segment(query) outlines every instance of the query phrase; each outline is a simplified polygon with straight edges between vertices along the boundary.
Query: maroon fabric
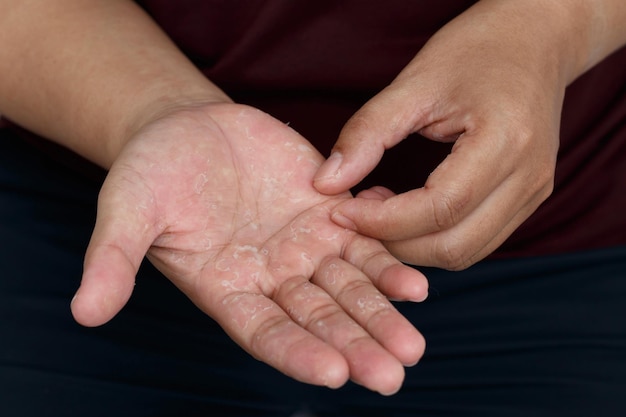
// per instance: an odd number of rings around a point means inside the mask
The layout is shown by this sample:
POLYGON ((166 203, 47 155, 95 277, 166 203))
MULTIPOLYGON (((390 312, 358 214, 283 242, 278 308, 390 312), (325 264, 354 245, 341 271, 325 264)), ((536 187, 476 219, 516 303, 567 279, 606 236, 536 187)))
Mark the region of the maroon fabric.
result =
MULTIPOLYGON (((365 101, 390 82, 437 29, 471 5, 475 1, 451 0, 428 2, 401 0, 327 0, 305 1, 281 0, 144 0, 139 2, 204 73, 237 101, 255 106, 290 124, 327 155, 343 124, 365 101)), ((519 228, 494 256, 515 256, 557 253, 626 244, 626 84, 626 47, 581 77, 568 89, 562 123, 562 144, 558 161, 555 192, 533 216, 519 228)), ((450 145, 434 143, 414 135, 387 153, 379 168, 362 183, 361 188, 381 183, 399 192, 421 186, 429 172, 445 157, 450 145)))
MULTIPOLYGON (((370 97, 390 82, 437 29, 471 5, 473 1, 452 0, 433 2, 393 0, 383 2, 358 0, 296 2, 289 0, 258 1, 232 0, 194 1, 146 0, 140 2, 181 48, 208 76, 236 100, 256 106, 287 122, 327 154, 345 121, 370 97)), ((626 49, 622 49, 580 78, 568 89, 562 122, 562 142, 557 169, 555 193, 499 250, 495 256, 539 255, 626 244, 626 155, 626 49)), ((449 150, 449 145, 436 144, 414 135, 389 152, 379 167, 361 186, 384 184, 398 192, 421 186, 426 177, 449 150)))
POLYGON ((185 0, 174 2, 166 0, 139 1, 189 57, 217 84, 238 101, 257 106, 291 125, 325 152, 331 148, 342 125, 365 101, 389 83, 408 62, 436 29, 475 1, 446 0, 437 2, 437 7, 425 6, 416 1, 396 0, 382 2, 374 0, 320 1, 258 0, 185 0))
POLYGON ((509 240, 500 250, 511 254, 538 253, 553 253, 626 244, 626 48, 622 48, 576 81, 567 90, 561 125, 561 145, 558 158, 554 193, 544 204, 509 240))

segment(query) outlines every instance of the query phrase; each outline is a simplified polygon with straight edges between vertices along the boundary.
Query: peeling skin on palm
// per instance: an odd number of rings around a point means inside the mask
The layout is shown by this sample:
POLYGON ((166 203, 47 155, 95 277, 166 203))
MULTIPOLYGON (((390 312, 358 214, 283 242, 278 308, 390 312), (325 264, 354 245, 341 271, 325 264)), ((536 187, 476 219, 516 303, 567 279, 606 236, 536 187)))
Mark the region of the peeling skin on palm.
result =
POLYGON ((326 303, 329 299, 327 294, 320 291, 320 289, 308 281, 305 281, 292 291, 291 304, 285 309, 289 316, 301 324, 304 324, 305 320, 305 316, 310 316, 305 311, 308 309, 314 309, 316 305, 320 305, 326 303))
MULTIPOLYGON (((376 296, 375 280, 364 277, 363 264, 369 270, 378 271, 376 252, 384 249, 380 244, 339 226, 330 219, 330 210, 350 197, 349 193, 331 196, 318 193, 311 183, 322 157, 306 140, 276 120, 249 109, 239 113, 240 105, 211 105, 202 113, 186 111, 158 121, 128 144, 110 171, 103 192, 109 203, 99 215, 117 206, 116 215, 137 226, 123 230, 121 238, 136 239, 138 245, 151 246, 147 257, 203 311, 213 318, 245 349, 256 357, 306 381, 320 382, 312 366, 306 366, 306 360, 315 361, 322 367, 326 365, 330 347, 341 353, 350 364, 356 363, 368 353, 363 344, 373 346, 384 332, 371 325, 378 333, 369 334, 362 326, 370 325, 369 318, 383 317, 382 326, 392 332, 394 322, 384 311, 390 311, 376 296)), ((117 237, 116 244, 129 247, 117 237)))
POLYGON ((199 195, 203 193, 207 184, 209 181, 209 176, 207 173, 203 172, 203 173, 199 174, 196 180, 194 187, 195 192, 199 195))
POLYGON ((334 229, 328 230, 320 229, 313 226, 314 222, 311 216, 301 217, 290 223, 289 227, 291 234, 291 240, 295 242, 302 240, 309 240, 313 238, 317 240, 328 241, 334 241, 339 240, 346 231, 334 229))
MULTIPOLYGON (((258 110, 245 110, 240 112, 235 123, 236 128, 243 132, 247 141, 263 141, 262 145, 257 143, 253 145, 244 143, 237 147, 238 151, 246 155, 245 159, 250 163, 246 166, 238 166, 239 171, 237 175, 242 175, 246 178, 255 179, 261 178, 262 186, 255 193, 259 203, 264 203, 268 205, 268 209, 275 209, 281 205, 275 203, 281 199, 285 199, 287 204, 296 204, 306 201, 308 193, 303 193, 299 188, 289 187, 286 185, 291 183, 293 175, 302 176, 312 176, 323 160, 320 154, 310 145, 304 141, 295 140, 286 136, 276 140, 283 140, 281 149, 274 150, 284 155, 280 161, 275 161, 278 165, 274 168, 273 172, 281 172, 280 176, 272 176, 266 174, 267 167, 263 165, 258 165, 253 161, 257 160, 259 146, 269 147, 280 146, 280 143, 273 144, 251 132, 254 126, 250 126, 250 121, 258 116, 258 110), (303 165, 303 161, 309 163, 303 165)), ((293 129, 289 128, 289 132, 293 132, 295 136, 293 129)), ((251 183, 258 181, 245 181, 251 183)))
POLYGON ((236 245, 234 252, 232 256, 235 260, 244 264, 251 265, 261 266, 267 263, 266 255, 264 255, 256 246, 248 245, 236 245))
POLYGON ((337 345, 346 345, 351 338, 364 336, 365 332, 354 320, 344 316, 340 313, 342 309, 334 302, 327 292, 308 281, 304 281, 287 290, 290 302, 285 311, 294 321, 308 329, 322 340, 337 345))
POLYGON ((306 161, 310 164, 316 169, 321 166, 321 161, 315 150, 310 146, 306 144, 297 144, 292 141, 288 141, 284 143, 284 147, 296 155, 296 162, 306 161))
POLYGON ((289 306, 286 311, 289 316, 299 324, 302 325, 304 322, 304 316, 300 313, 298 308, 294 306, 289 306))
POLYGON ((325 281, 328 285, 333 286, 337 283, 339 277, 340 281, 344 276, 344 272, 337 263, 331 263, 323 273, 325 281))
POLYGON ((249 325, 259 319, 263 320, 266 313, 278 308, 274 303, 268 303, 266 298, 260 295, 248 293, 241 293, 223 301, 223 305, 227 308, 231 310, 231 316, 233 321, 239 329, 243 330, 247 329, 249 325))
POLYGON ((359 298, 356 303, 358 307, 362 313, 369 311, 370 312, 374 312, 389 309, 391 308, 391 306, 386 298, 381 295, 369 295, 365 297, 359 298))
POLYGON ((261 280, 265 273, 268 260, 268 251, 251 245, 237 245, 227 253, 223 253, 221 257, 215 262, 215 268, 217 275, 221 277, 221 286, 235 292, 252 292, 258 290, 261 280))
MULTIPOLYGON (((291 235, 291 240, 294 242, 298 241, 301 235, 306 235, 310 235, 313 230, 311 227, 308 227, 305 225, 310 224, 308 217, 304 219, 298 219, 292 222, 289 226, 290 231, 291 235)), ((303 239, 307 239, 310 237, 306 236, 303 239)))

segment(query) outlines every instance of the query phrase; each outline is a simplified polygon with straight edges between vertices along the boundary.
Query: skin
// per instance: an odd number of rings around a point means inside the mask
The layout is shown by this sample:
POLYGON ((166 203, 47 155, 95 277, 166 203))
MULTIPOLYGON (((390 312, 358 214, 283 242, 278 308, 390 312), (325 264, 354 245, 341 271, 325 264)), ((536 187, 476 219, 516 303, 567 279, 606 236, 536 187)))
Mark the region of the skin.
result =
POLYGON ((70 149, 110 170, 98 199, 97 222, 86 254, 82 282, 70 306, 75 319, 84 326, 98 326, 110 320, 130 298, 139 264, 145 255, 202 310, 215 319, 241 347, 258 359, 303 382, 337 388, 349 380, 386 395, 396 392, 403 382, 404 367, 416 363, 424 351, 424 340, 417 330, 393 308, 387 298, 420 301, 427 296, 427 281, 421 273, 400 263, 377 241, 336 225, 329 217, 334 206, 352 198, 348 192, 327 197, 313 188, 313 176, 324 158, 302 137, 267 114, 237 104, 199 72, 140 8, 128 0, 0 0, 0 113, 15 122, 70 149))
POLYGON ((76 320, 87 327, 106 323, 122 308, 131 295, 138 266, 145 255, 200 308, 216 320, 248 353, 300 381, 337 388, 350 379, 385 396, 398 391, 404 378, 404 367, 416 363, 424 351, 424 340, 417 330, 391 306, 386 297, 417 301, 425 299, 428 285, 424 276, 391 256, 381 243, 336 225, 330 218, 331 208, 352 197, 346 192, 326 197, 313 188, 313 175, 324 159, 309 143, 290 128, 262 112, 237 104, 195 68, 144 12, 129 0, 0 0, 0 112, 10 120, 63 145, 110 170, 99 196, 96 225, 85 257, 83 279, 70 308, 76 320))
POLYGON ((430 175, 423 187, 398 195, 381 185, 364 191, 353 200, 342 203, 333 210, 332 218, 340 225, 384 241, 391 253, 407 263, 457 270, 467 268, 495 250, 552 192, 559 137, 560 116, 565 88, 579 75, 626 42, 626 3, 620 0, 595 0, 566 2, 483 0, 449 23, 434 36, 389 86, 363 106, 345 125, 330 157, 315 175, 315 188, 326 194, 342 192, 357 184, 377 165, 386 150, 396 145, 411 133, 418 132, 431 140, 455 143, 451 153, 430 175))
POLYGON ((131 295, 135 274, 144 255, 198 306, 222 325, 228 334, 252 355, 300 381, 337 388, 350 379, 384 395, 398 391, 404 376, 403 366, 415 364, 425 350, 422 336, 392 305, 383 293, 395 298, 423 300, 428 285, 422 275, 393 258, 380 242, 338 226, 328 216, 334 206, 352 197, 347 193, 330 197, 321 194, 312 187, 312 177, 324 158, 291 128, 256 109, 229 103, 211 104, 181 109, 146 126, 128 143, 114 163, 100 192, 97 223, 87 252, 81 286, 71 307, 76 320, 88 326, 101 325, 116 314, 131 295))
POLYGON ((384 296, 419 301, 426 296, 426 280, 416 271, 401 265, 380 243, 364 234, 385 240, 388 249, 402 260, 461 269, 494 248, 549 193, 556 148, 556 128, 564 84, 622 42, 624 8, 622 0, 574 1, 571 8, 549 2, 483 1, 443 29, 386 90, 372 100, 347 124, 335 149, 344 157, 338 174, 330 164, 317 171, 322 159, 302 137, 269 116, 233 103, 221 90, 200 74, 143 12, 128 0, 0 0, 0 111, 10 119, 110 169, 99 199, 97 223, 86 255, 83 280, 71 307, 76 320, 87 326, 101 325, 118 312, 130 296, 137 268, 144 254, 249 353, 301 381, 337 388, 349 378, 384 395, 398 391, 403 379, 403 366, 417 362, 425 345, 419 333, 389 305, 384 296), (423 189, 397 197, 384 188, 374 188, 353 199, 345 191, 375 166, 383 152, 414 130, 436 140, 456 140, 455 150, 423 189), (555 40, 535 51, 543 39, 555 40), (530 102, 536 111, 524 112, 530 102))

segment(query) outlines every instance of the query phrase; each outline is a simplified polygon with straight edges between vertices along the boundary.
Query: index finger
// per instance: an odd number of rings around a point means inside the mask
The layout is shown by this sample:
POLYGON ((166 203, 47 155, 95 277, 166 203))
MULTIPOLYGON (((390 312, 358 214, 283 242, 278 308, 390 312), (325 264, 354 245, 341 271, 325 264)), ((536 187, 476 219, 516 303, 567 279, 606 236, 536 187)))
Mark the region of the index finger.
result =
POLYGON ((383 200, 375 199, 355 198, 342 203, 335 207, 332 214, 332 220, 342 226, 378 239, 390 241, 403 240, 449 229, 457 224, 482 203, 511 173, 501 148, 497 141, 481 136, 464 134, 457 141, 452 151, 429 177, 424 186, 383 200))
MULTIPOLYGON (((275 302, 261 293, 241 292, 230 292, 224 295, 218 308, 212 308, 210 314, 223 328, 229 336, 251 355, 293 378, 302 382, 334 388, 342 386, 350 376, 349 368, 346 360, 340 352, 297 323, 275 302)), ((323 304, 327 302, 322 294, 313 294, 310 299, 318 299, 311 304, 323 304)), ((291 296, 298 296, 295 292, 291 296)))

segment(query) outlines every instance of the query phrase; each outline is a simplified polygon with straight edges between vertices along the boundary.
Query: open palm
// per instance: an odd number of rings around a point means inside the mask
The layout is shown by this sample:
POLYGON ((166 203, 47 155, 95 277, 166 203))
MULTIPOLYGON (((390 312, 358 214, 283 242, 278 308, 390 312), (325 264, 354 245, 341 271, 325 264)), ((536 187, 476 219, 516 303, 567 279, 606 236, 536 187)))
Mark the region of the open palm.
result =
POLYGON ((126 146, 114 164, 101 191, 96 225, 87 253, 82 284, 72 306, 76 320, 86 325, 100 325, 115 315, 131 296, 136 271, 145 255, 201 309, 214 318, 237 343, 254 356, 300 381, 336 387, 349 379, 387 395, 397 390, 403 379, 403 366, 415 363, 424 351, 421 335, 392 306, 387 297, 417 301, 426 297, 426 279, 416 271, 401 264, 377 241, 342 228, 330 220, 331 208, 351 197, 348 193, 336 196, 323 196, 312 187, 312 179, 323 159, 311 145, 290 128, 258 110, 235 104, 212 104, 177 110, 142 129, 126 146))

